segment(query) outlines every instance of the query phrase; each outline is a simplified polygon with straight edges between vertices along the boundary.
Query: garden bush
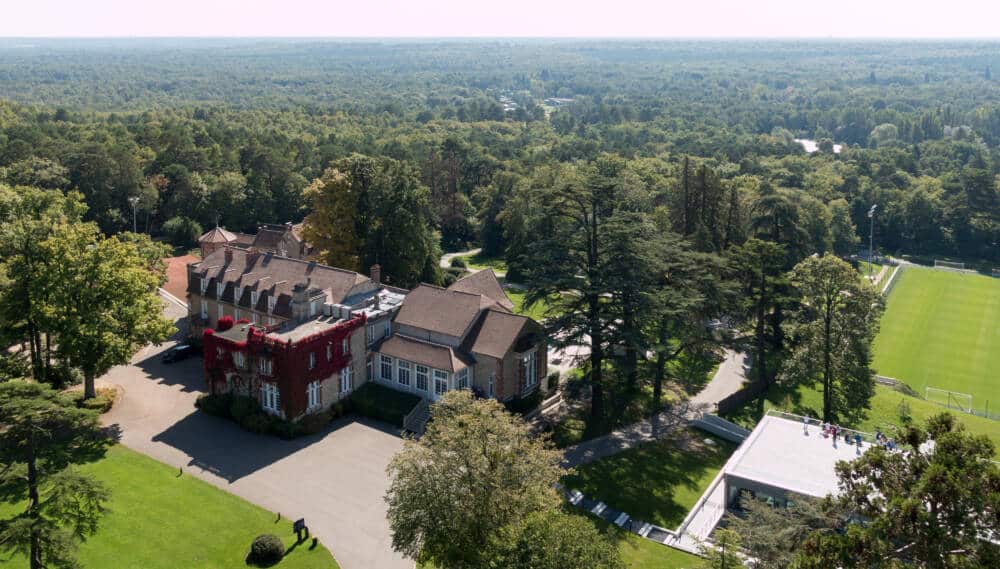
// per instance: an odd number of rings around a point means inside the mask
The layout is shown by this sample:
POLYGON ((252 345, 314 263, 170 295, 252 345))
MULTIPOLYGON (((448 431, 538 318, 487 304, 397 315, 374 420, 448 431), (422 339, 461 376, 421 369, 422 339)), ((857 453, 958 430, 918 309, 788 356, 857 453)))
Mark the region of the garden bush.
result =
POLYGON ((247 559, 248 562, 256 565, 265 567, 273 565, 277 563, 283 558, 285 551, 284 545, 281 539, 277 536, 273 534, 261 534, 254 539, 251 545, 251 549, 247 559))
POLYGON ((95 397, 88 399, 84 399, 82 391, 76 392, 73 397, 78 407, 95 411, 101 414, 105 413, 112 408, 117 391, 113 388, 97 388, 95 397))
POLYGON ((324 411, 322 412, 309 414, 302 418, 299 423, 304 434, 315 434, 320 432, 334 419, 334 414, 329 411, 324 411))
POLYGON ((208 414, 221 417, 231 418, 230 411, 233 401, 233 395, 228 394, 206 394, 198 397, 195 403, 197 408, 208 414))
POLYGON ((277 426, 273 424, 272 417, 263 412, 256 412, 244 416, 238 420, 240 426, 248 431, 259 434, 273 433, 277 426))
POLYGON ((453 268, 459 268, 464 269, 468 267, 465 261, 462 257, 453 257, 450 262, 450 266, 453 268))
POLYGON ((420 400, 419 396, 394 390, 371 382, 367 382, 351 394, 349 404, 354 411, 361 415, 391 424, 397 427, 401 427, 405 417, 420 400))
POLYGON ((230 416, 236 421, 241 423, 248 416, 260 412, 260 406, 257 401, 250 397, 246 396, 234 396, 229 411, 230 416))

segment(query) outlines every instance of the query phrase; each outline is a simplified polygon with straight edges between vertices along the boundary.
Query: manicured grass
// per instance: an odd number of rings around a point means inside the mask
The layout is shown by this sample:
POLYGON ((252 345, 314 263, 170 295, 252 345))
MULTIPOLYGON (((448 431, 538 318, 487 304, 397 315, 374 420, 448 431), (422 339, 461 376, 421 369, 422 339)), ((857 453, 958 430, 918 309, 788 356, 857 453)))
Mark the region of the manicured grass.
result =
MULTIPOLYGON (((913 424, 923 425, 926 418, 948 410, 942 406, 914 397, 909 396, 883 385, 876 385, 876 391, 864 418, 851 424, 843 425, 871 433, 877 428, 890 435, 906 425, 901 413, 901 407, 907 410, 913 424)), ((783 392, 775 388, 761 406, 752 402, 736 413, 726 417, 752 430, 762 414, 771 409, 776 409, 813 417, 821 417, 822 403, 822 394, 818 387, 807 387, 803 386, 792 392, 783 392)), ((955 411, 951 411, 969 432, 986 435, 993 441, 997 456, 1000 456, 1000 422, 955 411)))
POLYGON ((500 257, 490 257, 484 256, 481 252, 475 255, 459 256, 466 264, 469 269, 476 270, 482 270, 488 268, 492 268, 497 272, 506 273, 507 269, 507 264, 505 259, 500 257))
POLYGON ((1000 364, 1000 279, 971 274, 908 267, 900 274, 887 300, 887 306, 874 347, 874 366, 879 374, 903 380, 923 397, 927 386, 972 394, 974 408, 984 409, 988 400, 991 411, 1000 412, 1000 382, 996 379, 1000 364))
POLYGON ((590 498, 601 500, 615 508, 626 512, 632 517, 670 529, 676 528, 701 496, 734 450, 736 445, 698 431, 690 430, 680 435, 687 438, 687 448, 683 448, 679 441, 672 439, 650 442, 601 460, 579 467, 576 474, 564 478, 565 487, 581 491, 590 498), (717 444, 711 445, 703 443, 707 437, 717 444))
POLYGON ((567 511, 575 515, 583 516, 594 523, 600 531, 608 531, 616 541, 622 559, 629 569, 693 569, 702 566, 703 559, 684 552, 643 538, 612 525, 605 521, 596 517, 585 513, 581 510, 568 507, 567 511))
POLYGON ((543 320, 548 306, 544 301, 536 303, 529 308, 525 307, 525 299, 526 293, 523 291, 510 289, 506 289, 506 293, 514 304, 514 311, 519 314, 529 317, 539 322, 543 320))
MULTIPOLYGON (((274 533, 284 540, 287 548, 292 548, 295 541, 290 521, 286 519, 276 522, 274 514, 188 475, 178 476, 177 470, 121 446, 111 447, 103 459, 79 467, 81 471, 93 475, 113 489, 108 513, 101 519, 98 532, 80 546, 79 559, 84 568, 155 569, 200 568, 209 569, 246 568, 245 558, 253 538, 260 533, 274 533)), ((292 549, 275 568, 280 569, 335 569, 339 566, 323 545, 311 549, 308 541, 292 549)), ((0 558, 0 568, 27 568, 25 558, 0 558)), ((0 503, 0 517, 23 508, 20 504, 0 503)))

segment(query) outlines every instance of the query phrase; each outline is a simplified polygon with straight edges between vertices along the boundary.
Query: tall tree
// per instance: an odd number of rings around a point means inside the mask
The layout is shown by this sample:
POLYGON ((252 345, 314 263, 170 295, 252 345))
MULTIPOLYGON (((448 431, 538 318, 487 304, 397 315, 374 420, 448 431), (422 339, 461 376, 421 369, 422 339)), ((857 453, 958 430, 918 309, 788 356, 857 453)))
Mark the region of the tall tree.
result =
POLYGON ((8 331, 19 330, 18 336, 28 342, 32 374, 35 379, 45 381, 50 379, 51 363, 51 331, 44 326, 44 307, 49 297, 49 289, 41 283, 49 260, 42 245, 61 224, 78 222, 86 210, 81 193, 64 194, 57 190, 44 190, 26 187, 11 188, 0 184, 0 262, 8 279, 0 289, 2 317, 8 331))
POLYGON ((726 527, 740 536, 741 545, 747 556, 747 565, 753 569, 782 569, 792 566, 804 540, 815 532, 819 534, 835 532, 841 529, 843 519, 847 518, 837 507, 813 498, 799 497, 785 506, 777 506, 747 494, 740 497, 740 513, 728 515, 726 527))
POLYGON ((819 382, 823 392, 823 420, 832 422, 842 415, 861 412, 874 393, 874 373, 871 367, 871 345, 876 334, 883 305, 882 298, 870 284, 862 282, 851 265, 830 254, 810 257, 799 263, 790 273, 790 282, 800 296, 800 305, 791 324, 793 346, 783 372, 786 379, 798 382, 819 382))
POLYGON ((76 567, 76 542, 94 533, 110 494, 103 484, 72 469, 72 464, 96 458, 103 453, 106 441, 96 416, 92 411, 77 408, 70 400, 42 384, 17 380, 0 384, 0 495, 27 500, 25 511, 0 521, 0 551, 26 555, 31 569, 70 569, 76 567))
POLYGON ((366 189, 363 178, 352 180, 348 175, 338 170, 329 168, 305 190, 305 197, 312 205, 312 210, 306 218, 303 232, 305 240, 313 246, 322 262, 332 266, 356 271, 361 269, 359 256, 360 248, 357 232, 359 199, 359 194, 366 189))
POLYGON ((990 536, 1000 535, 1000 469, 994 461, 994 446, 987 436, 969 434, 951 414, 943 413, 928 419, 926 428, 910 427, 905 436, 906 452, 891 451, 879 446, 870 447, 859 459, 836 465, 840 489, 833 505, 863 518, 866 523, 850 523, 846 531, 814 533, 802 543, 796 565, 804 569, 890 567, 965 569, 1000 566, 1000 547, 990 536))
POLYGON ((522 520, 531 513, 554 510, 560 502, 554 486, 565 472, 560 467, 561 453, 551 449, 546 440, 532 435, 524 421, 508 413, 501 404, 491 399, 475 399, 468 390, 449 392, 431 408, 432 418, 424 435, 418 440, 407 441, 402 451, 394 457, 388 468, 392 480, 386 498, 394 549, 417 559, 431 561, 444 569, 486 567, 490 557, 485 546, 504 526, 522 520))
POLYGON ((604 367, 617 315, 615 307, 609 300, 614 291, 609 264, 613 262, 609 240, 609 223, 618 207, 627 202, 619 178, 624 168, 624 161, 617 157, 605 156, 591 164, 566 170, 555 186, 540 191, 537 237, 529 246, 521 263, 528 288, 526 299, 528 306, 544 300, 548 303, 547 324, 554 345, 586 345, 589 349, 589 382, 591 389, 591 417, 600 420, 604 415, 604 367))
POLYGON ((50 294, 44 308, 46 326, 57 334, 59 355, 71 365, 80 369, 84 377, 84 398, 95 397, 94 380, 115 365, 127 364, 137 346, 165 341, 175 328, 163 315, 162 301, 156 293, 160 278, 152 271, 134 243, 114 237, 104 238, 92 223, 61 224, 42 244, 41 250, 46 260, 45 270, 38 284, 50 294))
POLYGON ((768 384, 775 378, 777 365, 771 366, 769 356, 777 347, 772 344, 767 328, 769 319, 783 301, 783 292, 786 288, 787 282, 784 269, 785 257, 784 247, 779 244, 755 238, 751 238, 742 245, 731 249, 728 255, 735 279, 741 293, 738 313, 742 321, 747 323, 752 330, 753 340, 753 368, 757 381, 768 384))

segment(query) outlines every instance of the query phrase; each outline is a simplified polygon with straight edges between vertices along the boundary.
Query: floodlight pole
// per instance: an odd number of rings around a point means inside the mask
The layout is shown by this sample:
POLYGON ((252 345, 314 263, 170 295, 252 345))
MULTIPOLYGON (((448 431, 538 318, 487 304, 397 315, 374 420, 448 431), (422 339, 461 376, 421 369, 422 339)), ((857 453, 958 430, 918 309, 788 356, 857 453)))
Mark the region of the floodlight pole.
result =
POLYGON ((869 265, 869 276, 871 276, 873 271, 872 263, 873 249, 873 234, 874 216, 877 208, 877 204, 873 204, 868 213, 868 216, 870 220, 870 228, 869 251, 868 259, 869 265))
POLYGON ((136 217, 137 205, 139 201, 139 196, 133 196, 128 198, 128 200, 132 207, 133 211, 133 233, 137 233, 137 226, 136 217))

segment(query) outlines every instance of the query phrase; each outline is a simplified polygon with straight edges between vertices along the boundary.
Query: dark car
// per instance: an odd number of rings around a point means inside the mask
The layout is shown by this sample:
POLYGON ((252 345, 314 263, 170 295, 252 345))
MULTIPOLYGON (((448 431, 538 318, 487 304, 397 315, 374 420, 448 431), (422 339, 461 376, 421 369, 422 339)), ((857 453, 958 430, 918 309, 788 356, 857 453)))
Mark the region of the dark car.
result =
POLYGON ((182 344, 174 347, 165 352, 162 358, 162 362, 167 364, 176 362, 187 358, 197 353, 193 346, 186 344, 182 344))

